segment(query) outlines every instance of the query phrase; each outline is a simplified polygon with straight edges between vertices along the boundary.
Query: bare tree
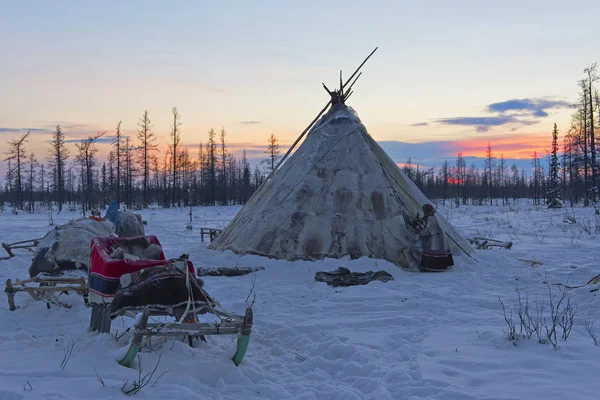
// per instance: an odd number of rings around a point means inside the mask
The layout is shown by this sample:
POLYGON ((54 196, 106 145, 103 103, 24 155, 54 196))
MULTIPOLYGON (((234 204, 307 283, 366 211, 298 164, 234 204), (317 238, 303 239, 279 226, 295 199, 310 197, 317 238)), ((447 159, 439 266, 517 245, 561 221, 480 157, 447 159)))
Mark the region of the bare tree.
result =
POLYGON ((205 187, 206 175, 206 163, 204 147, 202 141, 198 147, 198 161, 199 169, 198 167, 199 180, 199 184, 200 194, 199 199, 200 203, 205 204, 205 196, 203 196, 205 187))
POLYGON ((178 151, 181 141, 180 133, 181 133, 180 128, 182 124, 180 121, 180 116, 176 107, 172 108, 173 119, 173 123, 171 127, 171 131, 170 135, 171 139, 171 147, 173 156, 172 163, 172 206, 175 206, 176 202, 181 206, 180 184, 178 180, 178 151))
POLYGON ((48 152, 48 160, 50 165, 53 170, 54 182, 54 189, 57 195, 58 207, 58 212, 62 211, 62 207, 64 202, 65 165, 70 154, 65 144, 65 136, 58 124, 50 142, 51 146, 48 152))
POLYGON ((270 172, 274 170, 276 165, 278 161, 281 157, 277 138, 272 132, 268 140, 268 145, 265 154, 267 154, 267 158, 265 161, 268 166, 268 171, 270 172))
POLYGON ((208 187, 208 203, 211 205, 215 205, 216 167, 217 160, 216 147, 217 146, 215 138, 216 134, 214 129, 210 129, 208 141, 207 146, 207 171, 208 177, 207 181, 208 187))
POLYGON ((588 139, 589 139, 588 132, 588 104, 589 100, 587 90, 587 84, 586 80, 582 80, 579 82, 582 89, 582 97, 580 110, 581 116, 581 143, 583 152, 584 162, 584 205, 589 206, 588 188, 589 178, 588 176, 589 166, 588 139))
POLYGON ((441 177, 442 195, 442 200, 444 205, 446 204, 446 200, 448 195, 448 186, 450 178, 450 174, 449 172, 450 170, 449 163, 446 159, 442 165, 440 179, 441 177))
POLYGON ((116 199, 115 168, 116 159, 113 151, 109 151, 107 159, 108 163, 108 183, 109 195, 109 199, 112 200, 116 199))
POLYGON ((138 159, 141 169, 143 179, 142 183, 143 193, 143 199, 144 205, 148 205, 148 197, 147 192, 149 180, 149 174, 151 166, 151 152, 156 151, 158 146, 156 143, 156 138, 154 133, 152 130, 151 120, 149 118, 147 109, 145 110, 143 116, 139 119, 138 126, 138 131, 139 149, 140 153, 138 159))
POLYGON ((132 153, 134 149, 131 144, 130 137, 126 136, 123 150, 123 154, 125 166, 125 196, 127 207, 131 208, 133 192, 133 176, 134 172, 133 157, 132 153))
POLYGON ((487 180, 489 191, 490 201, 490 205, 492 205, 494 195, 493 188, 493 173, 494 163, 495 157, 493 156, 492 147, 489 141, 486 148, 485 171, 486 169, 487 180))
POLYGON ((584 69, 584 72, 587 76, 587 95, 589 106, 589 116, 590 120, 589 129, 590 146, 591 156, 591 171, 592 201, 595 202, 597 189, 596 150, 595 142, 594 121, 594 109, 593 102, 594 93, 592 84, 598 80, 596 73, 597 63, 593 63, 590 67, 584 69))
POLYGON ((244 148, 242 155, 242 163, 243 173, 242 182, 242 194, 241 198, 242 204, 245 204, 249 198, 250 194, 250 176, 251 174, 250 169, 250 165, 247 158, 246 150, 244 148))
POLYGON ((22 173, 26 157, 26 150, 25 145, 28 141, 27 139, 31 133, 29 132, 23 135, 20 139, 12 140, 8 142, 9 147, 5 161, 13 161, 12 165, 8 166, 13 168, 12 175, 15 185, 16 203, 19 209, 23 210, 23 196, 22 177, 22 173))
POLYGON ((36 171, 39 165, 35 156, 33 152, 28 156, 28 187, 29 197, 28 212, 33 213, 35 209, 35 199, 34 195, 35 191, 36 171))
POLYGON ((220 173, 221 189, 221 204, 225 205, 227 201, 226 191, 227 193, 227 165, 226 161, 227 155, 226 144, 225 140, 226 134, 224 127, 221 128, 220 135, 220 159, 221 169, 220 173))
POLYGON ((81 183, 84 194, 85 203, 87 203, 88 209, 93 209, 96 205, 94 202, 94 184, 93 169, 95 165, 95 156, 98 151, 95 145, 96 141, 103 136, 107 132, 101 132, 90 136, 75 145, 78 151, 76 160, 81 163, 83 173, 82 176, 83 181, 81 183))
POLYGON ((500 156, 500 161, 498 167, 498 186, 500 190, 500 194, 502 198, 502 205, 508 205, 508 199, 506 193, 506 166, 504 156, 502 153, 500 156))
POLYGON ((122 121, 119 121, 116 126, 116 130, 113 142, 113 145, 115 149, 116 159, 116 186, 115 191, 117 204, 120 206, 121 198, 121 163, 122 145, 123 136, 121 131, 121 127, 122 121))

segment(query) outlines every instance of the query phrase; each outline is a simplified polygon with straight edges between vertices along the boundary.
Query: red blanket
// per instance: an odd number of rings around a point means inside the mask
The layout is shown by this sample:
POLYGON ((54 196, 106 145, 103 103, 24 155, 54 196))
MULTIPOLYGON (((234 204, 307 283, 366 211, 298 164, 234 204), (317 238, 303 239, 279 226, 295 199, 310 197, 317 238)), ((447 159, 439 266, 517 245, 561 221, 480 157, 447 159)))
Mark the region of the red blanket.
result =
MULTIPOLYGON (((117 291, 119 284, 119 279, 123 274, 130 273, 146 268, 164 265, 168 265, 177 260, 173 259, 166 259, 162 251, 160 255, 161 260, 146 260, 114 259, 110 255, 116 245, 132 238, 112 237, 108 238, 98 237, 92 240, 91 245, 90 268, 88 285, 91 293, 90 302, 104 302, 110 301, 117 291)), ((160 242, 156 236, 151 235, 146 237, 150 243, 160 246, 160 242)), ((193 277, 194 271, 192 263, 189 261, 188 266, 193 277)))

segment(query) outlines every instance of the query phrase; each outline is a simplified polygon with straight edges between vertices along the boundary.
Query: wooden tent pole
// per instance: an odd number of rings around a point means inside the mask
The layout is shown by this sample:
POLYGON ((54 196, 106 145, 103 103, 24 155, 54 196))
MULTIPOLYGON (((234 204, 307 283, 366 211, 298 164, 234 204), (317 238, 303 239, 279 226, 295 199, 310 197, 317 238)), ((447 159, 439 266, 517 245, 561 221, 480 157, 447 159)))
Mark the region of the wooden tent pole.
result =
MULTIPOLYGON (((269 174, 262 184, 264 184, 271 178, 274 173, 286 159, 298 143, 304 136, 327 110, 332 103, 331 99, 317 116, 301 134, 291 146, 282 158, 269 174)), ((343 93, 344 88, 351 82, 354 77, 364 65, 373 54, 377 51, 378 47, 376 47, 365 59, 348 79, 342 85, 342 74, 340 70, 340 92, 343 93)), ((331 93, 324 83, 323 84, 324 88, 330 93, 331 93)), ((353 82, 351 86, 353 86, 356 81, 358 78, 353 82)), ((346 99, 350 96, 348 95, 345 99, 346 99)))
POLYGON ((285 160, 297 144, 327 110, 331 103, 331 99, 327 104, 313 120, 309 125, 301 134, 292 145, 285 154, 275 167, 270 173, 267 177, 264 182, 266 183, 285 160))

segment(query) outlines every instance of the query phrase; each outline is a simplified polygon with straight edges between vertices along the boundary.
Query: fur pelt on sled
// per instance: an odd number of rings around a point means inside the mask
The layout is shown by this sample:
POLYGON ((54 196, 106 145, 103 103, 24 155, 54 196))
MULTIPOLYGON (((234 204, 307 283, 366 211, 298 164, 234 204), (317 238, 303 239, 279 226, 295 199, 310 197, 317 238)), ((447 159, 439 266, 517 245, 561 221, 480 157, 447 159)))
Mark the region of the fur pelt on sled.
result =
MULTIPOLYGON (((110 317, 114 319, 128 310, 149 306, 154 310, 166 310, 180 308, 182 312, 188 302, 189 296, 185 268, 172 263, 168 265, 147 268, 121 276, 120 286, 110 306, 110 317)), ((190 288, 193 300, 193 305, 199 310, 205 309, 209 302, 214 302, 202 289, 203 280, 189 276, 190 288)))

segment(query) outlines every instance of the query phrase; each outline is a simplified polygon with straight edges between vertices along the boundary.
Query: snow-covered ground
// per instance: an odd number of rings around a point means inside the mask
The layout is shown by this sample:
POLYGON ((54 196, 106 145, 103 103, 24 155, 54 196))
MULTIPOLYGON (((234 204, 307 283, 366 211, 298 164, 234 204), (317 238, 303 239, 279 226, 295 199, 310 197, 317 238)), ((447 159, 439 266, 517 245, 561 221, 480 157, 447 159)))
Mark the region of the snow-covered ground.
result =
MULTIPOLYGON (((153 387, 147 386, 135 396, 148 399, 572 399, 593 399, 599 396, 600 347, 595 346, 584 326, 585 320, 596 322, 596 331, 600 336, 600 298, 594 284, 570 291, 571 300, 577 307, 574 329, 566 342, 560 341, 558 350, 533 338, 520 340, 517 346, 505 339, 505 325, 499 295, 509 311, 517 302, 517 287, 523 298, 545 303, 545 313, 549 313, 547 281, 581 285, 600 272, 600 237, 584 232, 589 228, 594 232, 597 218, 592 209, 545 210, 524 203, 516 207, 476 206, 440 209, 465 235, 481 235, 514 242, 513 249, 476 250, 475 260, 456 256, 456 266, 444 273, 408 273, 386 262, 368 259, 309 262, 288 262, 207 250, 196 228, 203 226, 223 227, 240 208, 236 207, 195 207, 194 231, 187 231, 188 209, 146 210, 142 212, 148 222, 147 233, 159 236, 168 257, 188 253, 198 267, 241 266, 265 266, 255 277, 255 322, 248 353, 239 368, 229 360, 235 348, 232 337, 211 338, 193 348, 180 341, 154 340, 141 355, 143 370, 148 373, 162 356, 156 375, 166 372, 153 387), (385 269, 395 277, 394 281, 347 288, 332 288, 314 281, 314 272, 334 269, 343 265, 355 271, 385 269), (535 259, 544 263, 535 268, 517 258, 535 259), (574 217, 575 223, 563 222, 566 216, 574 217)), ((122 334, 133 321, 126 319, 115 319, 111 335, 87 332, 90 311, 76 294, 60 297, 74 306, 69 309, 49 307, 20 293, 15 300, 20 308, 11 313, 4 299, 0 304, 0 399, 113 399, 125 397, 120 389, 124 381, 136 381, 139 371, 119 366, 114 355, 132 337, 127 332, 117 343, 115 333, 122 334), (64 369, 60 367, 66 350, 74 343, 73 351, 64 369)), ((242 314, 253 279, 251 275, 236 277, 205 277, 205 288, 228 310, 242 314)), ((45 212, 33 215, 0 213, 0 242, 10 242, 41 236, 50 229, 45 212)), ((17 250, 17 257, 0 263, 0 280, 28 277, 29 253, 17 250)), ((54 217, 55 223, 63 223, 78 215, 66 213, 54 217)))

